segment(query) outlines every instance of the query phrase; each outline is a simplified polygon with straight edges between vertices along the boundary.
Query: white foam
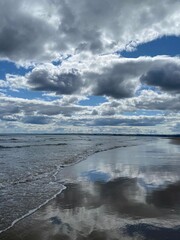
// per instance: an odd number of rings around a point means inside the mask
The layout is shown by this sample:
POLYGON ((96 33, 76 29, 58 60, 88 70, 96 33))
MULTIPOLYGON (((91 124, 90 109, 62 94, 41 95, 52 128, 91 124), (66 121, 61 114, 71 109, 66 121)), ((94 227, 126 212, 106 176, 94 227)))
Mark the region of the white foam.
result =
POLYGON ((58 174, 61 167, 61 165, 55 167, 57 168, 55 173, 53 175, 55 182, 57 179, 56 175, 58 174))
POLYGON ((27 217, 31 215, 41 208, 42 207, 44 206, 52 200, 64 190, 67 188, 65 186, 61 184, 62 188, 60 191, 55 194, 50 198, 36 208, 35 208, 31 210, 30 211, 19 218, 15 220, 11 223, 11 225, 6 228, 2 230, 0 230, 0 234, 10 229, 11 228, 17 223, 27 217))

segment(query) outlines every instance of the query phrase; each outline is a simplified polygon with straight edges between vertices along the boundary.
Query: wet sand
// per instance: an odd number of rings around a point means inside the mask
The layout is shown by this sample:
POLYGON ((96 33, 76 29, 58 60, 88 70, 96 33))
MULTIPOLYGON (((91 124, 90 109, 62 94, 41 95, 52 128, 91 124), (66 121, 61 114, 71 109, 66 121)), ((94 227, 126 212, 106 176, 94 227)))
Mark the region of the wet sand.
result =
POLYGON ((180 137, 175 137, 177 138, 172 138, 171 141, 172 144, 175 144, 180 145, 180 137))
POLYGON ((148 142, 141 145, 121 148, 97 153, 89 157, 84 161, 72 166, 64 168, 61 172, 59 178, 64 179, 65 190, 47 204, 30 216, 17 223, 14 227, 0 235, 0 239, 15 240, 47 240, 51 239, 66 240, 84 240, 129 239, 180 240, 180 161, 179 157, 180 151, 178 145, 174 144, 168 139, 155 139, 151 142, 148 142))

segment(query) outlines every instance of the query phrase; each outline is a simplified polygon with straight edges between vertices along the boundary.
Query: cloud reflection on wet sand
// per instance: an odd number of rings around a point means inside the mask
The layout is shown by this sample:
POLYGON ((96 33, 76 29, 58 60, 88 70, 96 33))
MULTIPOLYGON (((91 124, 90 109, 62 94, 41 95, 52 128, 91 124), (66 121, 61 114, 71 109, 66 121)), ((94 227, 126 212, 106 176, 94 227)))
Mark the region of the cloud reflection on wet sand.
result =
POLYGON ((173 155, 166 147, 170 143, 166 141, 164 145, 160 142, 156 142, 151 146, 131 147, 131 153, 135 160, 128 160, 128 155, 125 155, 127 150, 114 150, 103 153, 96 154, 85 161, 71 167, 63 169, 63 173, 66 178, 66 189, 47 205, 21 223, 19 223, 2 239, 11 240, 17 240, 20 235, 22 240, 67 240, 117 240, 121 239, 128 240, 133 239, 162 240, 180 240, 180 234, 179 218, 180 214, 180 185, 179 172, 178 149, 173 149, 173 155))

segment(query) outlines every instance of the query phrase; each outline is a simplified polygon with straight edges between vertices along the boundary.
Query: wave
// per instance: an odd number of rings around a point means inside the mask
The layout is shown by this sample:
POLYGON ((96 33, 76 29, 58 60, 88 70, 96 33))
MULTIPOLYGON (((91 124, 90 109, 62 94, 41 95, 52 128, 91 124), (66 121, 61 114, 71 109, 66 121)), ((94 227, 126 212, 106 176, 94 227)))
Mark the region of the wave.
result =
POLYGON ((30 210, 30 211, 19 218, 18 218, 11 223, 11 225, 4 229, 0 230, 0 234, 10 229, 11 228, 17 223, 27 217, 31 215, 41 208, 42 207, 44 206, 52 200, 64 190, 67 188, 65 186, 61 184, 62 188, 60 191, 55 194, 50 198, 45 201, 45 202, 41 204, 37 207, 33 209, 30 210))
POLYGON ((56 144, 35 144, 37 145, 33 144, 29 145, 24 145, 10 146, 6 146, 0 145, 0 149, 15 148, 21 148, 34 147, 49 146, 64 146, 68 144, 66 143, 58 143, 56 144))

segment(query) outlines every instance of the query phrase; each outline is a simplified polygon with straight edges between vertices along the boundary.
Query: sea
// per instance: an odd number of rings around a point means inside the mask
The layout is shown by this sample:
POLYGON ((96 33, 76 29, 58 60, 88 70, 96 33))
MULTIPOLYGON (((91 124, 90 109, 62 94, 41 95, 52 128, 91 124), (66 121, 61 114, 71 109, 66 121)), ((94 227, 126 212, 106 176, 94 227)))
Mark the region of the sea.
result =
MULTIPOLYGON (((174 234, 174 240, 180 238, 180 227, 179 229, 180 215, 180 149, 179 140, 167 138, 146 136, 90 135, 64 135, 16 134, 10 135, 0 135, 0 239, 2 234, 14 227, 15 225, 44 208, 52 201, 59 198, 62 205, 68 203, 71 209, 78 199, 78 194, 81 194, 81 198, 86 200, 78 208, 85 219, 90 209, 100 209, 97 218, 101 216, 98 221, 101 232, 109 226, 118 228, 117 223, 117 214, 120 228, 120 219, 126 219, 122 221, 123 228, 127 230, 130 236, 137 232, 136 225, 138 225, 138 229, 149 226, 163 230, 166 236, 166 231, 170 231, 171 235, 174 234), (75 199, 69 203, 68 192, 74 193, 75 199), (98 190, 92 203, 92 189, 98 190), (108 224, 105 220, 110 215, 112 220, 108 224), (78 190, 85 186, 85 191, 78 190), (81 193, 88 192, 85 196, 81 193), (104 211, 102 207, 107 206, 104 211), (138 222, 131 224, 138 219, 138 222), (65 197, 67 191, 67 200, 65 197), (163 221, 165 225, 162 226, 163 221)), ((57 223, 63 222, 56 213, 54 217, 51 210, 51 221, 57 223)), ((92 228, 92 219, 94 216, 89 215, 91 219, 87 219, 87 223, 91 222, 89 228, 92 228)), ((82 228, 82 222, 73 229, 82 228)), ((74 215, 71 213, 67 219, 73 219, 74 215)), ((68 213, 61 211, 61 216, 68 213)), ((83 231, 87 232, 87 224, 83 231)), ((69 223, 72 229, 73 223, 69 223)), ((160 239, 151 237, 151 239, 160 239)), ((73 221, 77 224, 77 220, 73 221)))

